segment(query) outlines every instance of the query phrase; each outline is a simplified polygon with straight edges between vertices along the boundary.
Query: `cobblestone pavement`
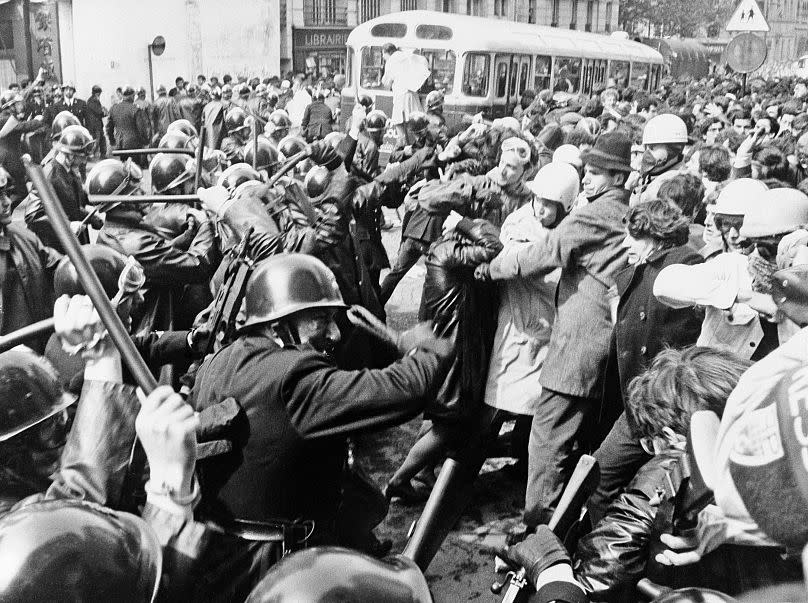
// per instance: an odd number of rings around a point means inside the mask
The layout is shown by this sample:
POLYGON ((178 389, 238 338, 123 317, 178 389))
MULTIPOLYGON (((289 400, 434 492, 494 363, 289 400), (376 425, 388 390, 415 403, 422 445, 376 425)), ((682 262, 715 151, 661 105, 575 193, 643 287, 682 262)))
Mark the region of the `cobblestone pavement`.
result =
MULTIPOLYGON (((475 492, 464 515, 448 537, 427 571, 426 576, 436 603, 472 602, 493 602, 501 599, 491 593, 489 589, 495 577, 492 549, 504 542, 504 532, 519 519, 524 499, 524 488, 521 482, 514 480, 501 469, 513 460, 506 458, 494 458, 487 461, 475 486, 475 492)), ((403 459, 414 441, 421 422, 418 418, 402 426, 390 429, 364 439, 359 455, 378 484, 384 485, 403 459)), ((387 306, 388 322, 393 328, 402 329, 416 323, 425 269, 421 260, 402 281, 387 306)), ((395 500, 386 519, 377 530, 379 537, 393 539, 393 553, 403 550, 409 528, 422 511, 422 505, 407 507, 395 500)), ((400 240, 400 228, 383 232, 383 240, 392 264, 395 258, 400 240)), ((397 218, 392 211, 387 218, 397 218)))

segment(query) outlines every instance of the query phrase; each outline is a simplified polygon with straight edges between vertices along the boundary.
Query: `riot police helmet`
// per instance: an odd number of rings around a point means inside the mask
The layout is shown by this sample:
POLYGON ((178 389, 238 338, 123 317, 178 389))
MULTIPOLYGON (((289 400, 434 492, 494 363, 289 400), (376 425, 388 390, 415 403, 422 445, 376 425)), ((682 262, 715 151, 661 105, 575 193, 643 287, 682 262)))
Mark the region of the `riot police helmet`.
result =
POLYGON ((72 125, 81 125, 80 120, 72 113, 66 110, 65 110, 58 113, 53 120, 51 127, 51 140, 57 140, 65 128, 72 125))
POLYGON ((195 176, 195 171, 193 168, 193 160, 183 156, 172 154, 160 153, 155 155, 150 164, 149 169, 153 190, 158 194, 162 194, 172 190, 190 180, 195 176))

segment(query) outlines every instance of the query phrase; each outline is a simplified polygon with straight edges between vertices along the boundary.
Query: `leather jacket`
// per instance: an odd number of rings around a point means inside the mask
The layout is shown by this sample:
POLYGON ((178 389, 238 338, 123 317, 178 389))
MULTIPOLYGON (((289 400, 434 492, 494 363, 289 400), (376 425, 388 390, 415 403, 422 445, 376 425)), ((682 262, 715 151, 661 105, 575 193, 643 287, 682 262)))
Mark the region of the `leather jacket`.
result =
POLYGON ((457 353, 447 376, 434 401, 427 406, 424 417, 456 420, 470 418, 482 403, 490 352, 496 327, 496 290, 492 285, 475 281, 473 273, 475 267, 489 261, 502 250, 498 228, 485 221, 464 219, 455 227, 455 234, 433 244, 426 259, 426 270, 420 320, 432 320, 436 335, 457 340, 457 353))

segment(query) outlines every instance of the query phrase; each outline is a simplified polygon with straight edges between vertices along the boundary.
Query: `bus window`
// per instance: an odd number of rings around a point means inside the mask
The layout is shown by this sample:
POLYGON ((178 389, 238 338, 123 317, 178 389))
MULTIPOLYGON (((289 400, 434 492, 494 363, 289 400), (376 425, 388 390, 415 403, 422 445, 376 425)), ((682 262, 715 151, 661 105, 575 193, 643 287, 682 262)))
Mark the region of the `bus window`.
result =
POLYGON ((610 63, 608 79, 607 81, 609 86, 623 89, 628 87, 629 75, 629 61, 622 61, 612 60, 610 63))
POLYGON ((452 38, 453 33, 451 28, 443 26, 426 24, 421 24, 416 27, 416 37, 420 39, 435 40, 448 40, 452 38))
POLYGON ((446 95, 451 94, 453 88, 456 63, 455 53, 451 50, 435 49, 423 49, 419 53, 426 58, 431 71, 431 75, 427 80, 422 88, 421 92, 428 92, 435 89, 442 90, 446 95))
POLYGON ((530 61, 528 57, 523 57, 519 75, 519 86, 518 90, 520 94, 526 89, 528 88, 530 65, 530 61))
POLYGON ((535 59, 534 84, 534 89, 537 94, 541 91, 550 87, 551 69, 551 57, 545 56, 536 56, 535 59))
POLYGON ((351 47, 347 47, 346 72, 346 86, 349 87, 353 85, 353 75, 354 49, 351 47))
POLYGON ((366 47, 362 49, 360 77, 360 87, 368 89, 386 89, 382 82, 382 78, 384 71, 384 64, 382 54, 381 47, 376 46, 372 47, 366 47))
POLYGON ((371 30, 371 35, 377 37, 386 37, 401 38, 405 37, 407 30, 406 24, 402 23, 381 23, 374 26, 371 30))
POLYGON ((554 57, 554 74, 555 82, 554 91, 563 91, 573 93, 578 91, 581 72, 581 59, 577 58, 563 57, 554 57))
POLYGON ((471 96, 485 97, 488 93, 488 85, 490 62, 490 56, 484 54, 470 53, 466 55, 466 61, 463 79, 462 90, 464 94, 471 96))
POLYGON ((497 71, 495 76, 496 86, 496 97, 503 97, 506 95, 507 87, 507 74, 508 64, 504 62, 497 63, 497 71))
POLYGON ((642 90, 646 89, 648 78, 648 71, 649 65, 640 63, 632 63, 630 86, 638 90, 642 90))

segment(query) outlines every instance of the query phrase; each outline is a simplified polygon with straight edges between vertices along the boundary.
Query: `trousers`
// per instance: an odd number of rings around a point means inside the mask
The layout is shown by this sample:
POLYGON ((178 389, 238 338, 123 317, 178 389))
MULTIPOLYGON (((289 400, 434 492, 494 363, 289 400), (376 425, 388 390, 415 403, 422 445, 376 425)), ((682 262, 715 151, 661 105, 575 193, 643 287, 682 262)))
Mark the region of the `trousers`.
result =
POLYGON ((542 391, 538 409, 533 418, 528 447, 528 476, 525 501, 524 522, 531 527, 549 522, 565 486, 579 458, 585 451, 587 422, 597 411, 599 401, 592 399, 561 393, 546 388, 542 391))
POLYGON ((389 300, 398 284, 404 277, 407 273, 429 249, 429 244, 420 240, 404 237, 400 246, 397 258, 394 265, 384 279, 380 287, 380 300, 383 306, 389 300))
POLYGON ((603 442, 594 455, 598 462, 600 471, 600 482, 598 487, 591 497, 587 506, 592 524, 595 525, 604 515, 608 507, 624 487, 628 485, 639 469, 652 458, 643 450, 637 438, 632 435, 625 413, 621 413, 603 442))

